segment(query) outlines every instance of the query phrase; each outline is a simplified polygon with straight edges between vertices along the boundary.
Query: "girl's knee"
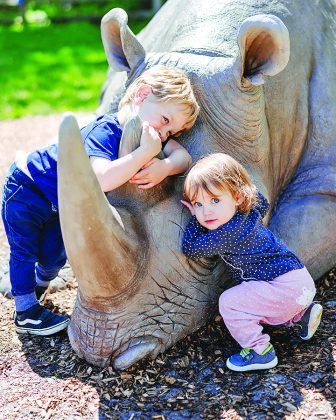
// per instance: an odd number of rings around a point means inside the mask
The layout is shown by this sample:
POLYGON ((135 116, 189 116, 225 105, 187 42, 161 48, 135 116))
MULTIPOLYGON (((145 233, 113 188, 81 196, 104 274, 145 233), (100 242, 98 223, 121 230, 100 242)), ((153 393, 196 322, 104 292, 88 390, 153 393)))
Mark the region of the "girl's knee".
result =
POLYGON ((316 294, 316 288, 315 283, 313 279, 307 270, 305 270, 305 275, 301 282, 301 290, 300 290, 296 299, 296 302, 300 304, 301 306, 306 307, 310 305, 312 303, 314 298, 316 294))
POLYGON ((220 295, 219 300, 219 305, 221 305, 225 306, 227 301, 228 301, 228 295, 227 291, 225 291, 220 295))
POLYGON ((303 287, 299 296, 297 296, 296 301, 301 307, 307 307, 312 303, 316 293, 316 289, 315 286, 313 287, 303 287))
POLYGON ((232 309, 233 299, 233 295, 230 291, 231 289, 224 291, 219 298, 219 311, 223 318, 225 319, 226 314, 228 314, 232 309))

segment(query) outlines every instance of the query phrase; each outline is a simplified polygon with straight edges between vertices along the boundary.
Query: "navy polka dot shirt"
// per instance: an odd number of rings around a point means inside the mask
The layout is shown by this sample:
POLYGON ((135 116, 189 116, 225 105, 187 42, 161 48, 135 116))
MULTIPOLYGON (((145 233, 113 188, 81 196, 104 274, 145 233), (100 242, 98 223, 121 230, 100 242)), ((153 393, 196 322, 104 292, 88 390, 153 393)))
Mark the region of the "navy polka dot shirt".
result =
POLYGON ((269 208, 269 203, 262 194, 258 192, 258 202, 248 215, 237 211, 233 218, 215 230, 209 230, 200 225, 195 216, 191 218, 184 235, 182 248, 185 255, 194 259, 219 255, 227 265, 231 272, 234 280, 240 283, 244 281, 255 280, 269 281, 289 271, 303 268, 305 266, 291 250, 267 228, 263 225, 262 220, 269 208))

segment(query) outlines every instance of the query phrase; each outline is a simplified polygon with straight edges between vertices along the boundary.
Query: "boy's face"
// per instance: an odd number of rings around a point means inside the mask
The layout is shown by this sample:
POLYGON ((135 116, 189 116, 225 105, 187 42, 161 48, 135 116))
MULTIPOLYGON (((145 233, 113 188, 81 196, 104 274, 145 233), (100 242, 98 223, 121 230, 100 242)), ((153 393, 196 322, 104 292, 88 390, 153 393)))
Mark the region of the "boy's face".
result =
POLYGON ((177 133, 181 132, 184 129, 187 122, 187 107, 181 104, 176 103, 174 100, 164 101, 157 100, 157 98, 152 94, 150 86, 142 86, 135 95, 133 101, 138 115, 142 121, 148 121, 149 125, 153 127, 158 133, 162 141, 165 141, 168 137, 173 136, 177 133))
POLYGON ((200 189, 195 200, 191 203, 194 209, 196 218, 201 225, 209 230, 213 230, 228 222, 233 217, 237 210, 239 204, 241 204, 241 199, 235 199, 229 190, 223 190, 213 189, 213 194, 209 195, 206 191, 200 189))

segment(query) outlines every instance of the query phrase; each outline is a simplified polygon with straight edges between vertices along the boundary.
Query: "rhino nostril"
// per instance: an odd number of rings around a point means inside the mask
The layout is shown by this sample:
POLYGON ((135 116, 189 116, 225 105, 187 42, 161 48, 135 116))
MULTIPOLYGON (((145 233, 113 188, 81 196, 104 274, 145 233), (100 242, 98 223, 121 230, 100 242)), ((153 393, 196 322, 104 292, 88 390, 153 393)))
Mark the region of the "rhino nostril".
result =
POLYGON ((128 349, 124 351, 116 357, 114 359, 112 363, 113 367, 117 370, 122 370, 126 369, 138 361, 148 356, 152 353, 154 357, 159 352, 155 349, 159 346, 159 340, 153 337, 151 339, 141 342, 138 344, 131 345, 128 349))

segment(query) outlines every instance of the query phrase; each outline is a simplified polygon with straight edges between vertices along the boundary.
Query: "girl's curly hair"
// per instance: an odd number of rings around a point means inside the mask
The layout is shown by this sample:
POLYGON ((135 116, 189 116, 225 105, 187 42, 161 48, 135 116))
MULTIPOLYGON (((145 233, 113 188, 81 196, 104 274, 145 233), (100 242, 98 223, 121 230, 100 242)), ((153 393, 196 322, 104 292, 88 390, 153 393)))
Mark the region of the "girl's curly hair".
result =
POLYGON ((216 196, 215 190, 223 191, 225 190, 230 192, 234 198, 241 197, 243 202, 238 206, 238 210, 243 213, 249 213, 252 208, 257 202, 257 191, 256 187, 252 182, 250 177, 243 166, 229 155, 222 153, 216 153, 207 156, 201 159, 192 167, 187 176, 184 185, 184 197, 190 202, 194 202, 198 194, 199 190, 203 190, 210 195, 216 196))

